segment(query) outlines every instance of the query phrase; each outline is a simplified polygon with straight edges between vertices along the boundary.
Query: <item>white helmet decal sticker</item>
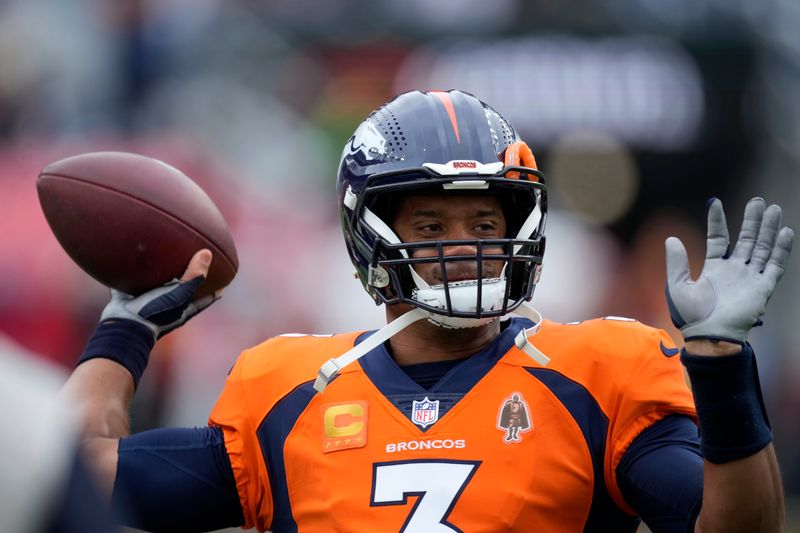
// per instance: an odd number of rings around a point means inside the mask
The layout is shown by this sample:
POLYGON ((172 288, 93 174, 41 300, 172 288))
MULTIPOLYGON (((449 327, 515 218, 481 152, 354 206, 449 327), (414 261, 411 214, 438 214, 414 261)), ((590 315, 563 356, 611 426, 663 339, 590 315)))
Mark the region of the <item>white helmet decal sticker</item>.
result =
POLYGON ((345 151, 352 155, 361 154, 365 162, 372 161, 380 161, 384 159, 386 154, 386 140, 372 122, 366 120, 357 129, 345 147, 345 151))

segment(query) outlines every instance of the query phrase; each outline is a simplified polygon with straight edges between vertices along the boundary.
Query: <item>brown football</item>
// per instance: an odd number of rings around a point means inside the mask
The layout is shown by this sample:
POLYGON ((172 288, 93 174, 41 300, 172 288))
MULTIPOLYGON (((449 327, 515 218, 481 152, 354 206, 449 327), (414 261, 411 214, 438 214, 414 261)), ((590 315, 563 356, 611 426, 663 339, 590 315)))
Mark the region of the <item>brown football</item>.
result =
POLYGON ((37 192, 46 220, 64 250, 85 271, 104 285, 137 295, 181 276, 193 254, 204 247, 212 250, 213 258, 207 279, 197 292, 196 299, 229 285, 238 270, 238 258, 232 235, 226 222, 218 208, 204 191, 181 171, 156 159, 137 154, 120 152, 93 152, 73 156, 48 164, 37 178, 37 192))

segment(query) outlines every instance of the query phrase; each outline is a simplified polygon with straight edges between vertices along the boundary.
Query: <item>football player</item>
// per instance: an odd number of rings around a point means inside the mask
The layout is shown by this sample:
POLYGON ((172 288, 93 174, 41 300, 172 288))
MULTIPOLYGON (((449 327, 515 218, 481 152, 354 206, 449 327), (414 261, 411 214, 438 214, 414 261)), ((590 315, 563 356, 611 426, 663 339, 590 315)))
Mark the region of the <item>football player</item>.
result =
POLYGON ((85 437, 114 501, 132 510, 128 524, 145 529, 171 531, 206 530, 235 525, 279 532, 364 531, 444 532, 453 531, 635 531, 642 519, 655 531, 774 531, 783 521, 782 489, 748 333, 758 322, 791 254, 793 232, 781 226, 781 209, 758 198, 748 202, 740 235, 732 250, 721 202, 714 200, 708 207, 708 250, 702 274, 692 281, 684 247, 675 237, 667 240, 667 301, 686 344, 679 350, 665 333, 629 319, 610 317, 565 324, 546 321, 529 304, 543 264, 548 187, 531 151, 505 118, 472 95, 456 91, 404 93, 373 112, 346 143, 338 173, 338 197, 346 246, 363 286, 376 303, 385 304, 388 324, 380 330, 321 336, 286 335, 270 339, 239 356, 205 428, 156 430, 129 436, 127 409, 155 340, 199 312, 190 300, 213 258, 207 249, 196 253, 182 279, 135 298, 115 291, 67 386, 85 407, 89 420, 85 437), (683 366, 688 370, 693 390, 684 383, 683 366))

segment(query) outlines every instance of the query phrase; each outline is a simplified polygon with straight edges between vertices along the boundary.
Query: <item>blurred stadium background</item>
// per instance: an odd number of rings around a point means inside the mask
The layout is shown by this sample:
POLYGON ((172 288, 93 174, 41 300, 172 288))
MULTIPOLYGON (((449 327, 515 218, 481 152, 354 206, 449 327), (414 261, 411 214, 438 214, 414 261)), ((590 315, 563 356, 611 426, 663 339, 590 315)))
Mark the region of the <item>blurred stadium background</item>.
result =
MULTIPOLYGON (((746 199, 757 194, 783 206, 786 223, 800 229, 800 4, 793 0, 575 0, 436 0, 237 0, 0 0, 0 332, 26 349, 67 368, 74 362, 106 301, 108 292, 74 266, 49 232, 35 196, 34 178, 46 163, 81 151, 129 150, 160 158, 184 170, 211 194, 234 229, 242 269, 219 304, 159 343, 135 402, 135 430, 161 425, 202 425, 238 352, 266 337, 283 332, 326 332, 377 327, 384 318, 353 278, 338 227, 334 187, 341 146, 362 118, 379 104, 405 89, 462 89, 476 94, 507 116, 533 148, 550 183, 552 208, 543 276, 534 301, 547 318, 564 321, 608 314, 631 316, 672 332, 664 300, 663 239, 673 233, 687 242, 698 268, 703 255, 704 205, 711 195, 723 199, 734 234, 746 199)), ((800 261, 795 258, 753 339, 789 498, 789 531, 800 531, 800 386, 800 339, 796 332, 800 261)))

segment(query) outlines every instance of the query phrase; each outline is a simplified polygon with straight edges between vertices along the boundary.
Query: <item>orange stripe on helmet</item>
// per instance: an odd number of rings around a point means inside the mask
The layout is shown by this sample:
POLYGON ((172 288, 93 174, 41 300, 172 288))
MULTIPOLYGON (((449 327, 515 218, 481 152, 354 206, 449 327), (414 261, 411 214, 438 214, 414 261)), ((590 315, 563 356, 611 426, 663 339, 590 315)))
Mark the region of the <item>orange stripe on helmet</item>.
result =
POLYGON ((431 91, 430 93, 441 101, 447 112, 456 137, 457 143, 460 144, 460 138, 457 120, 454 107, 449 93, 438 91, 431 91))
MULTIPOLYGON (((504 162, 504 166, 523 166, 538 170, 537 163, 530 147, 524 141, 519 141, 508 146, 505 151, 504 162)), ((517 171, 510 171, 505 176, 510 179, 519 179, 521 173, 517 171)), ((529 175, 530 181, 538 181, 537 177, 533 175, 529 175)))

